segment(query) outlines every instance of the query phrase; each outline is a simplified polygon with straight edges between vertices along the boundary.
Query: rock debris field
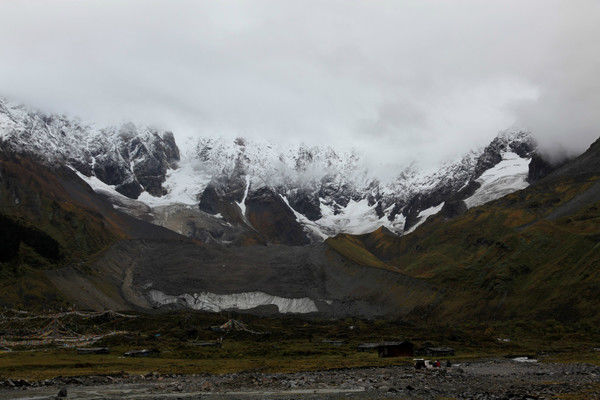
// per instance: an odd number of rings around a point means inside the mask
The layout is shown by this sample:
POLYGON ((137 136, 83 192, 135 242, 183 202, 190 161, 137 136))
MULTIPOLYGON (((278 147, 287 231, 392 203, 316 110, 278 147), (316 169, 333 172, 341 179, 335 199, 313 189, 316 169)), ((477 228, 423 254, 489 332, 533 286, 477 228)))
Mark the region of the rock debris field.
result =
POLYGON ((411 366, 346 369, 285 374, 250 372, 219 375, 193 375, 181 376, 150 373, 143 375, 122 374, 106 376, 62 377, 36 382, 21 380, 6 380, 0 382, 0 398, 5 399, 247 399, 469 399, 491 400, 510 399, 600 399, 600 367, 586 364, 568 364, 521 362, 505 359, 488 359, 454 364, 450 367, 417 370, 411 366))

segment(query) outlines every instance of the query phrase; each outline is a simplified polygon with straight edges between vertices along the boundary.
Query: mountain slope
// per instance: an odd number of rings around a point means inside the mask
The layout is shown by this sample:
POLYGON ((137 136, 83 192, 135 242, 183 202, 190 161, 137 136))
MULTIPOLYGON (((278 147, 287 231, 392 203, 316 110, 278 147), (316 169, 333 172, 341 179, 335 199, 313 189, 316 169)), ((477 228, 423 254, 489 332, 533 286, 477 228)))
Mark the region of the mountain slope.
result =
POLYGON ((85 263, 121 239, 133 239, 179 241, 188 239, 169 230, 143 221, 118 211, 107 201, 97 194, 70 169, 63 167, 49 168, 47 164, 30 156, 15 153, 0 146, 0 218, 3 222, 0 233, 4 238, 0 247, 0 301, 5 304, 33 307, 51 306, 69 301, 63 294, 63 290, 49 282, 46 275, 47 271, 66 268, 85 270, 85 263))
POLYGON ((600 160, 600 142, 597 141, 582 155, 526 189, 508 195, 497 200, 469 210, 466 214, 449 220, 442 215, 433 216, 413 233, 400 237, 384 230, 357 237, 342 235, 326 241, 332 248, 351 259, 358 253, 368 253, 372 259, 391 265, 410 276, 423 279, 447 292, 443 301, 429 310, 431 316, 439 320, 454 321, 461 319, 504 319, 533 318, 538 320, 555 319, 570 322, 581 320, 599 320, 597 291, 600 287, 600 177, 598 167, 600 160))
MULTIPOLYGON (((67 166, 77 171, 84 180, 122 210, 144 220, 175 229, 179 233, 204 241, 227 243, 265 243, 303 245, 309 242, 319 242, 338 233, 363 234, 383 226, 397 233, 410 232, 431 215, 445 208, 457 215, 472 206, 482 204, 528 185, 529 161, 535 154, 535 141, 528 132, 514 131, 501 132, 486 148, 470 152, 460 159, 446 163, 431 171, 420 170, 415 164, 399 166, 397 173, 388 173, 392 178, 383 179, 370 171, 358 152, 337 152, 330 147, 308 146, 277 146, 271 143, 238 139, 201 138, 184 144, 185 151, 180 152, 172 133, 128 124, 117 127, 100 128, 60 115, 48 115, 0 99, 0 140, 4 147, 14 152, 31 154, 51 166, 67 166)), ((538 179, 553 169, 536 156, 536 168, 532 176, 538 179)))
POLYGON ((94 176, 108 185, 114 185, 117 192, 136 199, 143 191, 159 197, 167 193, 162 186, 167 170, 175 167, 180 156, 172 132, 163 132, 150 128, 138 128, 131 123, 116 127, 98 128, 61 115, 45 114, 29 110, 25 107, 0 99, 0 140, 5 148, 17 152, 31 153, 51 164, 70 165, 87 177, 94 176))
POLYGON ((330 149, 299 147, 282 150, 242 140, 203 139, 182 155, 170 135, 149 129, 114 130, 113 134, 60 117, 28 112, 18 107, 0 110, 0 216, 6 225, 0 234, 7 239, 0 255, 1 284, 0 302, 30 307, 71 304, 92 309, 140 309, 186 307, 205 310, 246 309, 258 313, 291 312, 341 316, 435 318, 441 321, 522 318, 597 319, 598 261, 598 228, 600 144, 594 143, 586 153, 557 169, 540 161, 529 133, 504 131, 485 148, 427 174, 410 167, 399 172, 398 177, 386 183, 370 177, 355 155, 340 155, 330 149))
POLYGON ((205 245, 117 210, 101 195, 95 192, 72 170, 64 167, 50 168, 42 161, 6 150, 0 152, 0 220, 4 222, 0 230, 0 236, 6 239, 0 248, 0 304, 30 308, 75 306, 79 308, 128 310, 161 307, 188 307, 211 310, 230 307, 248 309, 258 313, 319 313, 330 316, 406 314, 425 299, 436 297, 434 287, 406 276, 393 269, 367 268, 344 259, 324 245, 302 246, 269 245, 246 243, 245 247, 211 244, 205 245))

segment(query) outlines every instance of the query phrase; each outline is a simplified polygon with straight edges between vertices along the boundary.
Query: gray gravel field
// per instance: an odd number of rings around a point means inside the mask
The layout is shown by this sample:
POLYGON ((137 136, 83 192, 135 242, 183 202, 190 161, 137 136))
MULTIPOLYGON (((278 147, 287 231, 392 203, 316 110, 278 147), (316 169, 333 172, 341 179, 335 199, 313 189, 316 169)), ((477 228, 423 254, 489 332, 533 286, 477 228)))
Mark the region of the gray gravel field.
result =
POLYGON ((527 362, 518 362, 506 359, 487 359, 454 364, 450 367, 416 370, 410 366, 348 369, 287 374, 241 373, 236 374, 177 376, 153 373, 142 376, 119 375, 58 378, 39 382, 13 381, 0 382, 0 399, 53 399, 66 393, 68 399, 335 399, 476 399, 481 400, 554 399, 561 395, 578 395, 577 399, 600 399, 600 367, 586 364, 562 364, 527 362))

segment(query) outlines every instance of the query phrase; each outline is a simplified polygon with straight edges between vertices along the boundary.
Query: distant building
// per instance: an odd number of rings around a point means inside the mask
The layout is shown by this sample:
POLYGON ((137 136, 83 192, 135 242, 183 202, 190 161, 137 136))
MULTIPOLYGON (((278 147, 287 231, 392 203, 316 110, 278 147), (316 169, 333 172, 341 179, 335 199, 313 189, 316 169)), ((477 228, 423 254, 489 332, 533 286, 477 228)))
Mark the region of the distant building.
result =
POLYGON ((455 351, 453 348, 447 347, 425 347, 418 350, 418 355, 428 356, 433 357, 438 357, 453 356, 455 355, 455 351))
POLYGON ((411 342, 407 341, 400 341, 398 342, 391 342, 369 343, 365 343, 358 346, 358 351, 373 351, 377 350, 379 357, 391 357, 414 356, 414 346, 411 342))
POLYGON ((357 350, 361 352, 373 351, 377 350, 377 348, 379 344, 377 343, 364 343, 359 345, 358 344, 357 350))

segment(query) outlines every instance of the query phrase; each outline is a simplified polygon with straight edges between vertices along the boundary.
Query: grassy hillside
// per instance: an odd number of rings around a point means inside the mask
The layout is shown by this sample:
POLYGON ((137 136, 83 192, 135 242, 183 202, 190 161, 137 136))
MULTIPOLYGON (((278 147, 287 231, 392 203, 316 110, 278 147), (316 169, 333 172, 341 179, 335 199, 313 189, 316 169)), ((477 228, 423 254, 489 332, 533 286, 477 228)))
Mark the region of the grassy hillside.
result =
MULTIPOLYGON (((95 210, 87 207, 69 195, 64 183, 71 177, 68 171, 52 171, 30 158, 0 151, 0 303, 15 306, 37 308, 66 304, 59 291, 46 277, 43 271, 69 265, 79 265, 89 257, 110 245, 116 239, 123 236, 122 232, 95 210)), ((87 191, 85 185, 81 185, 82 192, 87 191)))
POLYGON ((568 323, 600 321, 600 180, 594 169, 600 154, 600 146, 596 142, 588 152, 574 162, 579 166, 574 170, 569 163, 564 172, 558 171, 533 186, 472 210, 450 221, 441 216, 432 217, 412 234, 399 237, 382 228, 370 234, 355 236, 341 235, 326 242, 334 249, 346 257, 356 261, 359 255, 364 265, 373 266, 381 262, 411 276, 424 279, 436 286, 445 296, 440 303, 426 305, 427 313, 420 313, 418 317, 428 316, 438 321, 530 319, 543 320, 557 320, 568 323))

